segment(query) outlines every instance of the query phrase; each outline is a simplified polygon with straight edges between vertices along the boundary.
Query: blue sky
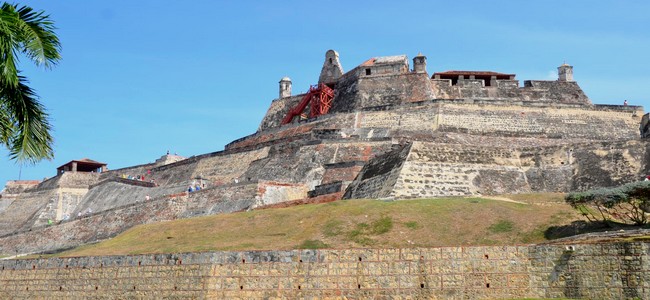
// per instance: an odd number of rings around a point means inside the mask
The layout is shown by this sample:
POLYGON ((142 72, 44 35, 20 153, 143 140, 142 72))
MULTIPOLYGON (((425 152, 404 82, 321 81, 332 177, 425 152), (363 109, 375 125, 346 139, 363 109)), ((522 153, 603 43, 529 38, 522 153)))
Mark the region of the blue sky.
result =
MULTIPOLYGON (((428 57, 428 72, 451 70, 487 70, 516 74, 522 85, 525 79, 556 79, 557 67, 565 61, 574 66, 574 78, 594 103, 621 104, 625 98, 633 105, 642 105, 650 110, 650 32, 650 1, 295 1, 122 1, 33 1, 19 2, 47 12, 55 20, 62 46, 62 62, 52 70, 37 69, 25 58, 20 66, 50 114, 53 127, 55 159, 22 167, 21 179, 38 179, 55 176, 57 167, 73 159, 88 158, 107 163, 111 169, 152 162, 169 150, 185 157, 221 150, 230 141, 255 132, 272 99, 277 98, 279 78, 292 77, 294 94, 308 89, 309 84, 316 83, 327 49, 337 49, 345 72, 371 57, 405 54, 410 58, 421 52, 428 57)), ((6 148, 0 148, 0 187, 7 180, 18 178, 20 166, 8 159, 6 148)))

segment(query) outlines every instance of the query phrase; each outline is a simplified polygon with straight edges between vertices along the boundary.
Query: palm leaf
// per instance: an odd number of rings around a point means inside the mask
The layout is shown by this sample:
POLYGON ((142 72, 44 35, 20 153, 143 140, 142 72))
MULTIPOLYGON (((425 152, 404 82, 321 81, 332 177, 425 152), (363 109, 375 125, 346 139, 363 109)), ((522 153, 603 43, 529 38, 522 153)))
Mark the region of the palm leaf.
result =
POLYGON ((49 159, 53 157, 51 129, 45 109, 39 102, 35 93, 27 84, 26 78, 20 76, 17 67, 19 54, 23 54, 31 60, 38 66, 50 67, 56 64, 60 58, 60 43, 54 32, 55 28, 49 16, 25 6, 18 8, 14 5, 4 2, 0 8, 0 110, 0 143, 8 148, 10 159, 22 162, 29 162, 34 163, 42 159, 49 159))
POLYGON ((19 16, 14 7, 6 3, 0 7, 0 74, 5 81, 15 86, 18 86, 18 71, 16 65, 17 61, 16 50, 21 46, 17 40, 16 30, 16 24, 19 16))
POLYGON ((10 158, 17 161, 34 163, 42 159, 51 159, 53 156, 52 144, 53 140, 49 132, 51 129, 48 119, 48 115, 45 111, 43 106, 39 103, 35 93, 30 87, 26 85, 26 80, 23 76, 19 76, 19 83, 18 88, 14 88, 10 85, 4 84, 0 79, 0 94, 10 116, 12 116, 11 121, 5 122, 5 126, 10 122, 11 130, 9 134, 7 146, 8 146, 10 158))
POLYGON ((54 32, 55 28, 51 20, 48 15, 44 15, 44 11, 36 12, 31 7, 23 6, 17 10, 19 17, 16 23, 18 39, 22 45, 22 51, 39 66, 42 65, 46 67, 50 67, 58 62, 60 58, 59 50, 61 45, 58 38, 54 32))

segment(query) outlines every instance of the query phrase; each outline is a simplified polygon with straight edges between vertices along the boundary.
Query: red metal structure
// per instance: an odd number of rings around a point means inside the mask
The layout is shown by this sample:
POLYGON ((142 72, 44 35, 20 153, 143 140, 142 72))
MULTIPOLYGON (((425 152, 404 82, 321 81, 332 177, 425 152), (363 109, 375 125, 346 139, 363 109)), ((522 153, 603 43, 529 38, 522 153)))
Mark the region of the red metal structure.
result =
POLYGON ((302 99, 299 104, 289 110, 289 111, 282 121, 283 125, 291 122, 293 118, 302 114, 308 104, 310 104, 310 111, 309 118, 313 118, 327 113, 331 107, 331 103, 334 96, 334 90, 322 83, 317 85, 311 85, 309 90, 302 99))

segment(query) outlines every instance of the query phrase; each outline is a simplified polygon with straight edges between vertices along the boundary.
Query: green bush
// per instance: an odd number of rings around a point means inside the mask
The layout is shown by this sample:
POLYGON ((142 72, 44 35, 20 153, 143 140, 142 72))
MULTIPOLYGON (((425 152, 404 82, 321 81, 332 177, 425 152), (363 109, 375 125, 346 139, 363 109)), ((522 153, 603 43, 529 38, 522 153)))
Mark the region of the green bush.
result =
POLYGON ((618 222, 626 224, 643 225, 647 223, 646 211, 650 204, 650 181, 639 181, 612 188, 604 188, 594 189, 583 192, 570 193, 565 197, 565 201, 589 220, 593 222, 597 221, 612 222, 618 222))

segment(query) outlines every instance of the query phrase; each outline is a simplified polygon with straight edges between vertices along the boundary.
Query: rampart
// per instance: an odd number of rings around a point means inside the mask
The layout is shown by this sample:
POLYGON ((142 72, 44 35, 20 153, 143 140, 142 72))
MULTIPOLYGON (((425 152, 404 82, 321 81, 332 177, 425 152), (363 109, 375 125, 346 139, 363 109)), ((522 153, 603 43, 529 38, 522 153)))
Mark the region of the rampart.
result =
POLYGON ((463 196, 482 194, 500 194, 542 192, 565 192, 588 189, 601 186, 614 186, 643 179, 640 175, 649 171, 646 157, 650 151, 648 143, 640 141, 622 141, 534 147, 518 147, 511 143, 500 146, 484 145, 480 147, 470 147, 460 144, 441 144, 429 142, 415 142, 405 150, 397 150, 369 161, 350 185, 344 198, 383 198, 387 197, 395 199, 436 197, 452 195, 463 196))
MULTIPOLYGON (((210 187, 196 192, 158 195, 146 201, 144 196, 127 202, 111 202, 120 200, 119 194, 116 198, 105 197, 100 199, 108 203, 96 203, 96 205, 104 205, 88 213, 87 206, 82 206, 79 210, 80 214, 52 225, 41 224, 38 226, 22 227, 0 237, 0 254, 44 252, 66 249, 112 237, 136 225, 192 217, 234 212, 276 204, 281 202, 307 198, 307 189, 304 185, 262 181, 236 183, 210 187)), ((137 192, 129 191, 125 195, 140 196, 137 192)), ((112 181, 109 185, 116 184, 112 181)))
POLYGON ((162 298, 260 299, 269 298, 382 298, 501 299, 524 298, 650 299, 650 258, 650 243, 628 242, 624 243, 479 247, 451 247, 429 248, 263 251, 194 253, 14 260, 0 260, 0 294, 7 298, 162 298))

